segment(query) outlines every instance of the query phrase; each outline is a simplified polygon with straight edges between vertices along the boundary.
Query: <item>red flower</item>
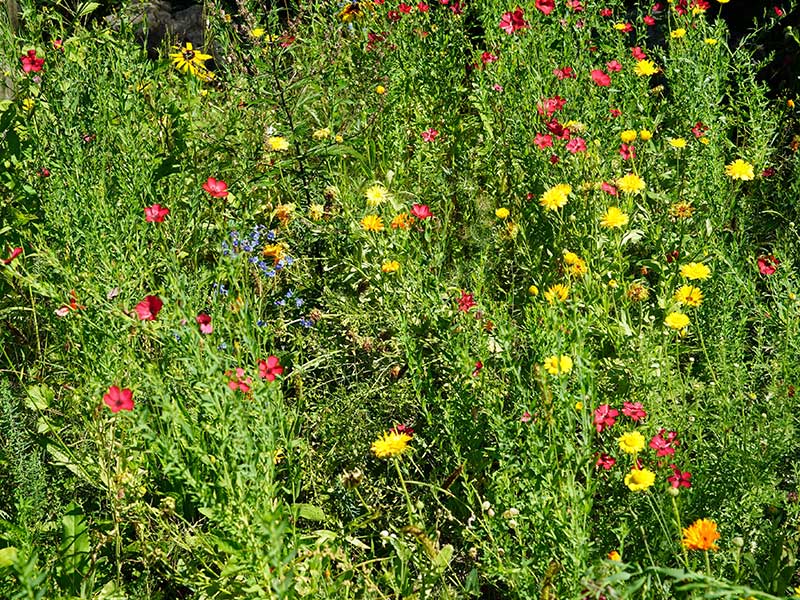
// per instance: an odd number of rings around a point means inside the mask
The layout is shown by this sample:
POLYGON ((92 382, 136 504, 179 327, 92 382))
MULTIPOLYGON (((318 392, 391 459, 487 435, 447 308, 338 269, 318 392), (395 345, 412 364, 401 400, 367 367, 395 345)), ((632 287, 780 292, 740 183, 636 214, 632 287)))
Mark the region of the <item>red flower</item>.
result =
POLYGON ((484 65, 488 64, 489 63, 495 62, 499 59, 498 58, 497 56, 487 51, 483 51, 481 55, 481 60, 484 65))
POLYGON ((549 15, 555 8, 555 4, 554 0, 535 0, 535 7, 545 15, 549 15))
POLYGON ((153 206, 145 207, 144 211, 146 220, 146 222, 163 222, 165 217, 169 214, 170 210, 157 204, 153 204, 153 206))
POLYGON ((774 257, 774 255, 761 255, 757 260, 758 267, 761 274, 769 276, 775 273, 780 262, 779 260, 774 257))
POLYGON ((523 8, 518 7, 512 12, 507 12, 502 15, 499 27, 508 34, 510 35, 521 29, 526 29, 530 27, 529 23, 524 18, 523 8))
POLYGON ((401 2, 398 6, 398 11, 404 14, 410 14, 413 8, 412 6, 406 4, 401 2))
POLYGON ((231 390, 235 391, 239 390, 245 393, 249 392, 252 381, 250 377, 244 377, 245 373, 244 369, 237 367, 235 375, 230 371, 228 371, 224 374, 229 377, 228 386, 231 390))
POLYGON ((710 128, 702 123, 703 122, 698 121, 691 129, 691 131, 696 138, 700 138, 704 136, 705 132, 710 128))
POLYGON ((602 468, 605 470, 610 470, 616 464, 616 459, 607 454, 601 453, 596 462, 596 468, 602 468))
POLYGON ((566 149, 573 154, 575 154, 579 152, 583 152, 587 150, 587 146, 584 139, 580 137, 577 137, 570 140, 566 145, 566 149))
POLYGON ((619 153, 623 160, 628 160, 635 159, 636 155, 634 146, 622 143, 620 147, 619 153))
POLYGON ((620 117, 622 113, 620 109, 614 108, 610 108, 609 111, 611 117, 614 118, 620 117))
POLYGON ((636 402, 637 403, 624 402, 623 405, 622 413, 634 421, 638 421, 646 418, 647 414, 643 407, 642 403, 636 402))
POLYGON ((610 86, 611 82, 610 76, 601 70, 597 69, 593 69, 590 74, 592 79, 596 85, 603 87, 610 86))
POLYGON ((645 60, 647 57, 643 50, 639 46, 631 48, 632 55, 634 59, 639 60, 645 60))
POLYGON ((64 305, 55 311, 55 314, 60 317, 65 317, 70 311, 74 311, 81 310, 85 309, 85 305, 77 305, 77 295, 75 290, 70 290, 70 301, 69 305, 64 305))
POLYGON ((557 96, 550 98, 545 98, 537 104, 537 110, 539 114, 543 116, 546 114, 547 118, 551 118, 553 113, 562 109, 565 105, 567 101, 559 96, 557 96))
POLYGON ((666 430, 662 428, 657 435, 652 438, 649 444, 650 447, 656 451, 656 456, 661 457, 670 455, 674 455, 676 447, 680 444, 677 440, 677 432, 671 431, 665 434, 666 430))
POLYGON ((553 146, 552 136, 548 134, 543 134, 537 133, 533 142, 539 149, 543 149, 553 146))
POLYGON ((618 194, 617 188, 613 185, 604 181, 601 185, 601 190, 606 193, 612 196, 617 196, 618 194))
POLYGON ((601 433, 604 429, 612 427, 616 422, 616 418, 620 412, 616 409, 611 408, 607 403, 596 408, 594 412, 594 424, 598 433, 601 433))
POLYGON ((692 476, 690 472, 681 472, 674 464, 670 464, 670 466, 673 470, 673 475, 667 479, 673 488, 678 488, 682 487, 691 488, 691 476, 692 476))
POLYGON ((632 24, 630 22, 626 22, 623 27, 623 28, 619 30, 623 33, 630 33, 634 29, 632 24))
POLYGON ((419 1, 417 5, 417 8, 419 12, 425 13, 429 12, 429 6, 423 2, 419 1))
POLYGON ((199 326, 200 332, 203 334, 211 334, 213 331, 213 327, 211 323, 212 319, 210 315, 203 313, 197 314, 196 321, 199 326))
POLYGON ((439 134, 439 132, 432 128, 430 128, 422 132, 421 136, 424 142, 433 142, 439 134))
POLYGON ((412 215, 420 220, 424 220, 432 217, 433 215, 428 205, 422 204, 413 204, 410 212, 412 215))
POLYGON ((476 361, 474 369, 472 373, 472 377, 477 377, 480 373, 483 368, 483 363, 480 361, 476 361))
POLYGON ((222 180, 218 180, 212 177, 209 177, 202 187, 208 193, 214 198, 226 198, 228 194, 227 184, 222 180))
POLYGON ((780 17, 784 16, 784 11, 780 8, 778 6, 774 6, 773 9, 776 15, 776 16, 780 17))
POLYGON ((573 71, 573 70, 570 66, 566 66, 562 68, 557 68, 552 71, 557 77, 560 80, 571 78, 576 78, 577 76, 573 71))
POLYGON ((774 176, 776 172, 775 168, 772 167, 768 167, 763 170, 762 169, 761 175, 762 177, 767 178, 774 176))
POLYGON ((607 63, 606 64, 607 69, 611 72, 618 72, 622 70, 622 64, 620 63, 616 60, 612 60, 607 63))
POLYGON ((613 16, 613 12, 612 9, 608 8, 604 8, 599 11, 600 16, 602 17, 609 18, 613 16))
POLYGON ((468 312, 472 308, 477 305, 472 294, 467 293, 462 290, 461 295, 457 302, 458 302, 458 307, 461 312, 468 312))
POLYGON ((20 58, 23 70, 25 73, 34 72, 41 72, 45 59, 42 57, 37 57, 35 48, 27 51, 26 55, 20 58))
POLYGON ((285 369, 279 364, 279 358, 271 354, 266 361, 260 360, 258 364, 259 371, 259 375, 262 379, 266 379, 270 382, 274 381, 277 375, 281 375, 285 369))
POLYGON ((40 177, 45 178, 50 177, 51 174, 49 169, 45 167, 42 167, 39 171, 39 173, 38 173, 40 177))
POLYGON ((20 255, 21 255, 23 251, 22 247, 14 247, 10 252, 8 258, 3 259, 2 262, 4 265, 8 265, 20 255))
POLYGON ((568 8, 569 8, 576 12, 584 12, 584 7, 580 1, 581 0, 567 0, 566 4, 568 8))
POLYGON ((551 121, 546 124, 547 129, 554 135, 558 138, 568 140, 570 137, 570 130, 559 123, 556 119, 552 119, 551 121))
POLYGON ((655 18, 650 15, 647 15, 643 17, 643 22, 648 26, 652 26, 656 24, 655 18))
POLYGON ((555 154, 551 154, 549 160, 551 164, 556 164, 560 161, 559 157, 555 154))
POLYGON ((387 18, 392 22, 396 22, 400 20, 403 16, 397 11, 393 10, 389 10, 387 14, 387 18))
POLYGON ((63 40, 60 38, 56 38, 52 43, 54 49, 58 51, 63 51, 63 40))
POLYGON ((525 423, 531 422, 532 416, 530 412, 526 410, 526 412, 525 410, 520 418, 520 422, 525 423))
POLYGON ((132 399, 132 391, 126 388, 121 390, 118 386, 112 385, 103 397, 103 401, 110 409, 114 414, 121 410, 132 411, 134 407, 134 402, 132 399))
POLYGON ((157 296, 147 295, 143 301, 136 305, 135 310, 140 320, 155 320, 163 305, 163 301, 157 296))

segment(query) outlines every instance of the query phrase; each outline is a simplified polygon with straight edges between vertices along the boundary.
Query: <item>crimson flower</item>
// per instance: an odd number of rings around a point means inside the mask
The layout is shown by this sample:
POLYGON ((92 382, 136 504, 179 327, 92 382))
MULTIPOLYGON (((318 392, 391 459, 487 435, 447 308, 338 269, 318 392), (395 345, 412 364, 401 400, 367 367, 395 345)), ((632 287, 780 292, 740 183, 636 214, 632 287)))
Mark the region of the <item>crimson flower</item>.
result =
POLYGON ((649 443, 649 446, 656 451, 656 456, 659 457, 674 455, 676 449, 680 442, 677 439, 677 432, 671 431, 667 433, 665 429, 662 428, 657 435, 654 436, 649 443))
POLYGON ((224 374, 229 377, 228 386, 231 390, 235 391, 239 390, 245 393, 249 392, 252 381, 251 377, 245 377, 245 372, 243 368, 237 367, 235 370, 235 375, 230 371, 228 371, 224 374))
POLYGON ((132 399, 132 391, 126 388, 121 390, 118 386, 112 385, 103 397, 103 401, 114 414, 121 410, 132 411, 134 407, 134 402, 132 399))
POLYGON ((476 361, 474 369, 472 372, 472 377, 477 377, 480 373, 483 368, 483 364, 481 360, 477 361, 476 361))
POLYGON ((551 98, 545 98, 537 104, 537 110, 539 114, 543 116, 546 114, 547 118, 551 118, 554 112, 561 110, 565 105, 567 101, 559 96, 558 95, 551 98))
POLYGON ((611 80, 610 76, 601 70, 597 69, 593 69, 590 74, 592 79, 596 85, 603 87, 607 87, 611 85, 611 80))
POLYGON ((553 72, 559 80, 562 80, 572 78, 576 78, 577 76, 569 65, 564 67, 554 69, 553 72))
POLYGON ((634 146, 626 144, 627 143, 622 143, 620 147, 619 153, 623 160, 628 160, 635 159, 636 155, 634 146))
POLYGON ((643 22, 648 26, 652 26, 656 24, 655 18, 650 15, 647 15, 643 17, 643 22))
POLYGON ((154 204, 151 206, 144 208, 146 222, 163 222, 165 217, 170 213, 169 209, 161 206, 160 204, 154 204))
POLYGON ((553 119, 546 124, 547 130, 558 138, 568 140, 570 137, 570 130, 559 123, 557 119, 553 119))
POLYGON ((419 12, 425 13, 429 12, 429 5, 425 4, 425 3, 421 1, 417 3, 417 8, 419 12))
POLYGON ((535 8, 542 12, 543 14, 548 15, 554 10, 555 4, 554 0, 535 0, 535 8))
POLYGON ((774 6, 773 9, 776 15, 776 16, 780 17, 784 16, 784 12, 780 7, 776 6, 774 6))
POLYGON ((520 422, 524 423, 528 423, 532 420, 532 416, 530 412, 526 410, 526 412, 525 410, 520 418, 520 422))
POLYGON ((704 136, 705 132, 710 128, 702 123, 703 122, 698 121, 691 129, 691 131, 696 138, 700 138, 704 136))
POLYGON ((548 134, 543 134, 537 133, 533 142, 539 149, 543 149, 553 146, 552 136, 548 134))
POLYGON ((645 60, 647 57, 646 53, 641 49, 643 48, 636 46, 638 47, 635 47, 631 48, 631 52, 634 59, 639 60, 645 60))
POLYGON ((432 217, 433 215, 428 205, 422 204, 413 204, 410 212, 412 215, 420 220, 424 220, 432 217))
POLYGON ((498 58, 497 56, 487 51, 483 51, 481 55, 481 60, 484 65, 488 64, 489 63, 495 62, 499 59, 498 58))
POLYGON ((616 418, 620 412, 616 409, 612 409, 608 403, 597 407, 594 412, 594 424, 597 432, 601 433, 604 429, 612 427, 616 422, 616 418))
POLYGON ((610 470, 616 464, 616 459, 607 454, 603 453, 598 457, 595 467, 599 468, 603 468, 605 470, 610 470))
POLYGON ((690 472, 681 472, 674 464, 670 464, 670 466, 673 470, 673 475, 667 479, 673 488, 678 488, 682 487, 691 488, 691 478, 692 476, 690 472))
POLYGON ((518 7, 512 12, 507 12, 502 15, 499 27, 508 34, 510 35, 521 29, 526 29, 530 27, 529 23, 524 18, 524 12, 522 8, 518 7))
POLYGON ((389 10, 387 14, 387 18, 392 22, 396 22, 400 20, 402 16, 398 11, 394 10, 389 10))
POLYGON ((23 70, 25 73, 36 72, 41 72, 45 60, 44 57, 37 57, 35 48, 27 51, 27 54, 20 58, 23 70))
POLYGON ((586 151, 587 147, 586 143, 584 139, 580 137, 577 137, 570 140, 565 146, 567 150, 573 154, 586 151))
POLYGON ((458 300, 458 307, 461 312, 467 312, 473 307, 477 305, 472 294, 467 293, 462 290, 460 298, 458 300))
POLYGON ((8 257, 2 260, 3 265, 8 265, 20 255, 24 252, 22 247, 16 247, 11 249, 10 253, 8 257))
POLYGON ((607 69, 611 72, 618 72, 622 70, 622 64, 620 63, 616 60, 612 60, 606 63, 606 65, 607 69))
POLYGON ((143 301, 136 305, 135 310, 140 320, 155 320, 163 305, 163 301, 157 296, 147 295, 143 301))
POLYGON ((211 334, 213 331, 213 327, 211 323, 212 319, 210 315, 203 313, 201 313, 196 316, 196 322, 198 323, 201 334, 211 334))
POLYGON ((258 364, 259 371, 259 375, 262 379, 266 379, 270 382, 274 381, 277 375, 281 375, 285 369, 279 364, 279 358, 271 354, 266 361, 260 360, 258 364))
POLYGON ((613 16, 613 10, 609 8, 604 8, 599 11, 599 15, 602 17, 609 18, 613 16))
POLYGON ((228 194, 228 188, 226 183, 222 180, 218 180, 212 177, 209 177, 202 187, 208 193, 214 198, 226 198, 228 194))
POLYGON ((620 117, 622 113, 620 109, 616 108, 610 108, 609 111, 611 117, 614 118, 620 117))
POLYGON ((434 142, 439 133, 436 129, 430 128, 420 134, 422 138, 424 142, 434 142))
POLYGON ((758 267, 761 274, 769 276, 775 273, 780 262, 774 255, 761 255, 757 260, 758 267))
POLYGON ((408 5, 403 2, 401 2, 398 6, 398 11, 404 14, 410 14, 413 8, 412 6, 408 5))
POLYGON ((617 188, 613 185, 604 181, 601 185, 601 190, 606 193, 612 196, 617 196, 618 194, 617 188))
POLYGON ((647 413, 643 408, 642 404, 638 402, 634 403, 628 402, 624 402, 623 405, 622 413, 634 421, 638 421, 647 418, 647 413))

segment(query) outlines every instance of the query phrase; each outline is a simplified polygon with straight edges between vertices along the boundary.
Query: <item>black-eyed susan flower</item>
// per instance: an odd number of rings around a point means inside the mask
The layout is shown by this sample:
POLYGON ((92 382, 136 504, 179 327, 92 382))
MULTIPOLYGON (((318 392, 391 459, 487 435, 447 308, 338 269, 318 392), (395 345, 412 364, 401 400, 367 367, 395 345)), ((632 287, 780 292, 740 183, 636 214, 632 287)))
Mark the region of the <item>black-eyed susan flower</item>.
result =
POLYGON ((176 47, 177 52, 169 54, 172 63, 178 70, 184 73, 188 73, 204 81, 208 81, 213 79, 213 73, 208 70, 205 65, 206 61, 213 57, 194 49, 190 42, 186 42, 183 47, 176 47))

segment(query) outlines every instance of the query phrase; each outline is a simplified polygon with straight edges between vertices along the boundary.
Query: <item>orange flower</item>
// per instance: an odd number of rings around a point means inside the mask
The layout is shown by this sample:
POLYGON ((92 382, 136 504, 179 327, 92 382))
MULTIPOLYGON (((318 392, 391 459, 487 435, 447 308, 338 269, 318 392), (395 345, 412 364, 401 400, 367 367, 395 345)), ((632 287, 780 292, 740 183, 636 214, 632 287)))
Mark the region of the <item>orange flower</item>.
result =
POLYGON ((705 519, 699 519, 688 527, 683 529, 683 534, 682 545, 689 550, 719 550, 714 542, 720 538, 720 534, 717 531, 717 525, 713 520, 705 519))

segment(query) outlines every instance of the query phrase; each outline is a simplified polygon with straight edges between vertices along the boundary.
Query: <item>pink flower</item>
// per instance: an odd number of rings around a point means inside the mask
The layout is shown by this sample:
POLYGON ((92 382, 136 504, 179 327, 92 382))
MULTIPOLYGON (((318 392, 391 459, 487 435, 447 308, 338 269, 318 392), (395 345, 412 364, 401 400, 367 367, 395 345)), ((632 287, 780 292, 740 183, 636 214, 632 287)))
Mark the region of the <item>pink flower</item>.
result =
POLYGON ((639 60, 645 60, 647 57, 643 50, 639 46, 631 48, 632 55, 634 59, 639 60))
POLYGON ((430 128, 420 134, 424 142, 433 142, 439 134, 438 130, 430 128))
POLYGON ((624 415, 637 422, 647 417, 647 413, 643 408, 642 404, 638 402, 634 403, 628 402, 624 402, 622 412, 624 415))
POLYGON ((650 447, 656 451, 656 456, 661 457, 670 455, 674 455, 676 449, 679 444, 677 437, 677 432, 671 431, 667 433, 665 429, 662 428, 657 435, 652 438, 649 444, 650 447))
POLYGON ((692 134, 697 138, 700 138, 704 136, 709 127, 705 125, 699 120, 691 129, 692 134))
POLYGON ((20 58, 23 70, 25 73, 36 72, 41 72, 45 59, 42 57, 37 57, 35 48, 27 51, 27 54, 20 58))
POLYGON ((601 70, 597 69, 593 69, 590 74, 592 79, 596 85, 603 87, 610 86, 611 82, 610 76, 601 70))
POLYGON ((531 422, 532 416, 530 412, 526 410, 527 411, 524 411, 520 419, 520 422, 525 423, 531 422))
POLYGON ((132 399, 132 391, 126 388, 121 390, 118 386, 112 385, 103 397, 103 401, 114 414, 121 410, 132 411, 134 407, 134 402, 132 399))
POLYGON ((606 65, 607 69, 611 72, 618 72, 622 70, 622 64, 620 63, 616 60, 612 60, 606 63, 606 65))
POLYGON ((476 361, 475 366, 472 373, 472 377, 477 377, 480 373, 483 368, 483 364, 482 361, 476 361))
POLYGON ((588 149, 585 140, 580 137, 576 137, 569 141, 566 145, 566 149, 573 154, 580 152, 584 152, 588 149))
POLYGON ((410 212, 412 215, 420 220, 424 220, 432 217, 433 215, 428 205, 422 204, 413 204, 410 212))
POLYGON ((604 429, 612 427, 616 422, 616 418, 620 412, 616 409, 610 408, 609 404, 604 404, 597 407, 594 412, 594 424, 598 433, 601 433, 604 429))
POLYGON ((155 320, 163 305, 163 301, 157 296, 147 295, 143 301, 136 305, 135 310, 140 320, 155 320))
POLYGON ((489 63, 495 62, 499 59, 498 58, 497 56, 487 51, 483 51, 481 55, 481 60, 484 65, 488 64, 489 63))
POLYGON ((612 196, 617 196, 618 194, 617 188, 613 185, 604 181, 601 185, 601 190, 606 193, 612 196))
POLYGON ((522 8, 518 7, 512 12, 507 12, 502 15, 499 27, 508 34, 510 35, 521 29, 526 29, 530 27, 529 23, 524 18, 524 12, 522 8))
POLYGON ((231 390, 235 391, 239 390, 245 393, 249 392, 252 381, 251 377, 245 377, 245 372, 243 368, 237 367, 235 375, 230 371, 228 371, 224 374, 229 377, 228 386, 231 390))
POLYGON ((573 70, 570 66, 566 66, 562 68, 557 68, 553 70, 553 72, 559 80, 562 80, 570 78, 576 78, 577 76, 573 71, 573 70))
POLYGON ((170 210, 158 204, 154 204, 151 206, 147 207, 146 206, 144 210, 146 222, 163 222, 165 217, 169 214, 170 210))
POLYGON ((670 466, 673 470, 673 475, 667 479, 673 488, 678 488, 682 487, 691 488, 691 478, 692 476, 690 472, 681 472, 674 464, 670 464, 670 466))
POLYGON ((643 22, 648 26, 652 26, 656 24, 655 18, 650 15, 647 15, 643 17, 643 22))
POLYGON ((468 312, 472 308, 477 305, 472 294, 467 293, 462 290, 461 295, 457 302, 459 311, 464 312, 468 312))
POLYGON ((758 267, 761 274, 769 276, 775 273, 780 262, 774 255, 761 255, 757 260, 758 267))
POLYGON ((619 153, 623 160, 628 160, 635 159, 636 155, 634 146, 622 143, 620 147, 619 153))
POLYGON ((616 459, 607 454, 601 453, 596 462, 596 468, 602 468, 605 470, 610 470, 616 464, 616 459))
POLYGON ((552 147, 553 143, 552 136, 548 134, 543 134, 537 133, 533 143, 540 149, 544 149, 548 147, 552 147))
POLYGON ((13 261, 20 255, 24 252, 22 247, 16 247, 11 249, 10 253, 8 257, 2 260, 3 265, 8 265, 13 261))
POLYGON ((555 4, 554 0, 535 0, 535 7, 545 15, 549 15, 555 8, 555 4))
POLYGON ((604 8, 599 11, 600 16, 602 17, 609 18, 613 16, 613 12, 612 9, 608 8, 604 8))
POLYGON ((277 375, 281 375, 285 369, 279 364, 279 358, 271 354, 266 361, 260 360, 258 364, 259 371, 259 375, 262 379, 266 379, 270 382, 274 381, 277 375))
POLYGON ((212 177, 209 177, 202 187, 208 193, 214 198, 226 198, 228 194, 227 184, 222 180, 218 180, 212 177))
POLYGON ((581 0, 567 0, 566 4, 568 8, 569 8, 576 12, 584 12, 584 7, 580 1, 581 0))
POLYGON ((567 101, 559 96, 553 96, 555 97, 542 99, 537 105, 537 110, 540 115, 545 116, 545 112, 547 118, 551 118, 554 112, 561 110, 565 105, 567 101))
POLYGON ((213 333, 213 327, 211 323, 212 319, 210 315, 203 313, 201 313, 196 316, 196 322, 198 323, 199 327, 201 333, 207 335, 213 333))
POLYGON ((497 83, 495 83, 492 87, 493 90, 499 92, 503 92, 504 89, 503 86, 497 83))

